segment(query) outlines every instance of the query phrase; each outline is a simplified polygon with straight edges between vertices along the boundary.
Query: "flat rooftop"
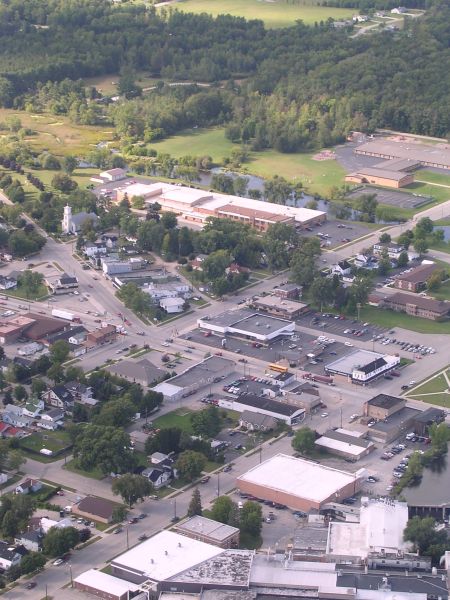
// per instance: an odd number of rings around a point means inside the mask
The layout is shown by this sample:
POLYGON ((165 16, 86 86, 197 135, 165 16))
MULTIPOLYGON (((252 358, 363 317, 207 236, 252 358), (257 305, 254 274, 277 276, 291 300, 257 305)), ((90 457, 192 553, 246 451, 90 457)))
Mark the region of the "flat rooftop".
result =
POLYGON ((232 369, 235 363, 231 360, 218 356, 213 355, 199 363, 193 365, 178 375, 164 382, 173 385, 183 388, 191 385, 199 380, 209 376, 214 376, 214 374, 220 373, 225 369, 232 369))
POLYGON ((138 590, 139 586, 128 581, 115 577, 96 569, 91 569, 86 571, 73 580, 74 582, 82 585, 86 585, 102 591, 114 594, 119 596, 130 591, 134 592, 138 590))
POLYGON ((375 433, 376 431, 385 432, 389 432, 393 428, 400 426, 403 423, 420 414, 421 410, 405 407, 399 411, 388 417, 386 421, 379 421, 374 424, 371 429, 372 433, 375 433))
POLYGON ((206 326, 209 324, 224 328, 231 328, 235 330, 239 330, 245 332, 269 335, 285 327, 292 323, 285 319, 260 313, 250 309, 239 309, 227 311, 218 315, 210 317, 206 320, 201 318, 199 321, 203 321, 202 325, 206 326))
POLYGON ((378 359, 382 359, 384 355, 379 353, 361 349, 357 349, 349 352, 349 353, 326 365, 327 370, 346 375, 352 375, 353 370, 357 367, 362 367, 378 359))
POLYGON ((432 163, 448 169, 450 168, 450 145, 446 144, 441 144, 429 145, 421 143, 416 143, 412 141, 399 142, 383 139, 378 139, 362 144, 355 149, 355 153, 369 153, 381 156, 387 158, 403 158, 415 160, 424 163, 432 163))
POLYGON ((368 405, 380 408, 389 409, 397 405, 406 402, 403 398, 396 397, 385 394, 379 394, 368 401, 368 405))
POLYGON ((169 531, 164 530, 112 560, 111 565, 121 568, 130 569, 143 575, 154 581, 163 581, 214 557, 218 556, 225 551, 218 547, 169 531))
POLYGON ((281 299, 277 296, 260 296, 262 297, 255 298, 254 302, 259 304, 263 306, 271 307, 285 310, 289 312, 294 312, 300 309, 306 308, 308 304, 302 302, 298 302, 291 300, 285 299, 281 299))
POLYGON ((264 396, 258 396, 254 394, 249 393, 231 398, 227 397, 227 400, 231 400, 244 405, 269 411, 275 414, 286 416, 291 416, 298 412, 300 412, 305 409, 296 405, 278 401, 264 396))
POLYGON ((231 536, 239 533, 239 529, 202 516, 197 515, 176 526, 177 531, 197 534, 207 536, 218 541, 222 541, 226 540, 231 536))
POLYGON ((225 585, 233 587, 248 587, 250 576, 250 571, 254 555, 254 551, 248 550, 229 549, 223 550, 215 556, 171 577, 168 581, 173 581, 206 585, 225 585))
POLYGON ((243 481, 267 487, 279 491, 304 498, 317 503, 323 502, 347 485, 355 482, 358 478, 356 474, 352 474, 306 460, 282 454, 278 454, 251 469, 236 479, 238 482, 243 481))
POLYGON ((378 177, 387 179, 395 181, 400 181, 406 177, 410 176, 410 174, 405 172, 385 169, 373 167, 364 167, 354 172, 349 174, 349 176, 367 176, 378 177))

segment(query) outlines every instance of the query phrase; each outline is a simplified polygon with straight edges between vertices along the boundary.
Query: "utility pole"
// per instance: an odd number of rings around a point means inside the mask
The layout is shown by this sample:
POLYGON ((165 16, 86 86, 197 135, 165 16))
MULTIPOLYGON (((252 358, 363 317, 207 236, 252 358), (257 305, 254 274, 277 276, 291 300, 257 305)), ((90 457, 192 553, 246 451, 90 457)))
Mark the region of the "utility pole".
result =
POLYGON ((127 526, 126 531, 126 537, 127 547, 127 551, 129 548, 129 530, 127 526))
POLYGON ((220 470, 217 474, 217 497, 221 496, 220 495, 220 470))

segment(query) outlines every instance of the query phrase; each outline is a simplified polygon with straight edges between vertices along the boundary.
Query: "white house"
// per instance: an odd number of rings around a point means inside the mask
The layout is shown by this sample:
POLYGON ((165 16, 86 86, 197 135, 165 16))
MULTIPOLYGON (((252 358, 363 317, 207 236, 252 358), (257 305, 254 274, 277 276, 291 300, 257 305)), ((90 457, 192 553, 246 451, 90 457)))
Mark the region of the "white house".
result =
POLYGON ((43 409, 44 411, 44 401, 41 399, 31 398, 26 404, 23 410, 23 415, 31 417, 36 418, 43 409))
POLYGON ((28 416, 23 414, 23 409, 19 407, 14 408, 20 408, 20 411, 12 410, 13 411, 6 410, 13 405, 7 405, 2 415, 3 422, 16 427, 29 427, 34 419, 28 416))
POLYGON ((40 526, 43 533, 47 534, 49 530, 53 527, 60 529, 62 528, 69 527, 73 525, 72 521, 68 518, 61 519, 58 521, 45 517, 42 517, 40 521, 40 526))
POLYGON ((0 276, 0 289, 6 290, 9 289, 16 288, 17 286, 17 280, 13 278, 6 276, 0 276))
POLYGON ((344 260, 343 260, 332 266, 332 274, 336 274, 342 277, 347 276, 351 274, 351 265, 348 261, 344 260))
POLYGON ((0 541, 0 569, 7 571, 13 566, 19 565, 21 561, 22 556, 13 545, 8 543, 4 541, 0 541))
POLYGON ((140 474, 144 477, 148 478, 151 482, 154 488, 155 489, 159 489, 168 483, 172 479, 173 475, 172 468, 167 468, 149 467, 140 474))
POLYGON ((176 297, 174 298, 162 298, 159 303, 160 307, 164 309, 168 314, 183 312, 184 308, 185 302, 183 298, 176 297))
POLYGON ((84 253, 89 257, 96 257, 100 255, 105 255, 107 252, 107 248, 105 244, 103 243, 95 242, 93 243, 89 242, 85 244, 84 249, 84 253))
POLYGON ((395 8, 390 11, 393 14, 403 14, 407 12, 407 11, 406 7, 404 7, 400 6, 395 8))
POLYGON ((46 412, 41 415, 41 420, 37 423, 40 428, 51 430, 55 430, 62 426, 64 417, 64 413, 60 408, 56 408, 46 412))
POLYGON ((109 170, 101 172, 100 177, 106 182, 110 182, 119 181, 125 179, 127 175, 126 169, 120 168, 114 168, 109 170))
POLYGON ((24 494, 33 493, 38 491, 42 489, 42 484, 39 480, 31 479, 30 478, 25 480, 15 487, 15 494, 24 494))
POLYGON ((8 474, 1 472, 0 473, 0 485, 5 484, 8 480, 8 474))

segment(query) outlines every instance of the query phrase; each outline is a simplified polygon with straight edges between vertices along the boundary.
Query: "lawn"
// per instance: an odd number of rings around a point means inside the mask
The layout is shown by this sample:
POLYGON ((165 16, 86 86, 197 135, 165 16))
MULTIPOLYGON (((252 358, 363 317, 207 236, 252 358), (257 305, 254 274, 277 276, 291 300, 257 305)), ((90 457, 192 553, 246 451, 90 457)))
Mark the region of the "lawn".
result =
POLYGON ((446 185, 450 187, 450 175, 443 174, 425 170, 421 170, 417 172, 415 176, 416 180, 443 185, 446 185))
POLYGON ((3 294, 9 296, 26 300, 37 300, 48 297, 48 289, 43 283, 39 288, 36 294, 28 296, 24 290, 19 287, 14 289, 3 290, 3 294))
MULTIPOLYGON (((289 180, 300 181, 310 192, 326 195, 331 187, 342 185, 345 171, 336 160, 317 161, 312 159, 313 153, 302 153, 284 154, 274 150, 266 150, 264 151, 251 153, 249 162, 244 164, 241 170, 245 173, 252 174, 265 178, 269 178, 277 174, 282 176, 289 180)), ((222 128, 190 130, 162 141, 150 144, 157 152, 168 153, 176 158, 187 154, 197 156, 210 155, 214 162, 222 162, 223 158, 231 154, 232 149, 239 146, 229 141, 225 136, 222 128)))
MULTIPOLYGON (((437 186, 432 183, 422 183, 418 181, 414 183, 407 186, 403 189, 419 196, 429 197, 433 197, 436 203, 444 202, 450 199, 450 186, 448 189, 444 187, 437 186)), ((432 203, 430 203, 425 206, 428 208, 432 206, 432 203)), ((413 211, 424 210, 421 208, 413 211)))
MULTIPOLYGON (((428 403, 434 404, 448 408, 450 407, 450 394, 446 392, 449 388, 448 382, 444 376, 443 371, 429 380, 415 388, 411 392, 406 394, 406 397, 428 403)), ((446 369, 447 375, 449 375, 450 371, 446 369)))
POLYGON ((73 459, 65 464, 63 468, 80 475, 86 477, 94 479, 101 480, 105 477, 103 473, 98 469, 94 469, 91 471, 86 471, 79 468, 77 464, 76 459, 73 459))
POLYGON ((68 119, 60 115, 56 116, 48 114, 36 114, 23 111, 1 108, 0 113, 0 122, 11 116, 19 117, 23 127, 33 130, 36 134, 23 138, 34 150, 41 151, 46 150, 57 155, 64 155, 68 154, 83 155, 93 148, 98 142, 111 140, 113 136, 112 128, 104 128, 97 126, 83 126, 70 123, 68 119))
POLYGON ((157 429, 173 427, 177 427, 190 434, 194 433, 191 426, 190 415, 194 412, 186 408, 180 408, 159 417, 153 421, 153 426, 157 429))
POLYGON ((305 0, 300 4, 291 4, 284 0, 186 0, 173 5, 180 11, 196 13, 208 13, 214 16, 221 14, 228 14, 243 17, 247 19, 262 19, 268 28, 276 28, 294 26, 296 20, 302 20, 307 24, 312 24, 332 18, 339 20, 353 16, 354 10, 350 9, 331 8, 318 6, 314 0, 305 0))
MULTIPOLYGON (((24 449, 39 453, 41 449, 45 448, 54 452, 60 452, 71 447, 70 435, 64 431, 48 431, 44 432, 36 432, 29 436, 20 440, 20 446, 24 449)), ((59 457, 48 457, 55 460, 59 457)))
POLYGON ((413 394, 415 396, 423 394, 428 394, 445 391, 447 390, 449 386, 443 374, 440 374, 422 385, 414 389, 413 394))
POLYGON ((390 329, 399 327, 420 333, 441 334, 450 333, 450 321, 438 322, 401 313, 369 306, 361 308, 360 317, 362 321, 366 321, 390 329))
MULTIPOLYGON (((450 280, 446 280, 437 291, 430 292, 430 294, 434 297, 439 300, 450 300, 450 280)), ((450 251, 450 247, 448 247, 448 251, 450 251)))
POLYGON ((450 394, 440 393, 442 394, 433 394, 425 396, 418 396, 412 395, 408 396, 408 398, 421 401, 425 403, 429 403, 435 405, 441 406, 445 408, 450 408, 450 394))

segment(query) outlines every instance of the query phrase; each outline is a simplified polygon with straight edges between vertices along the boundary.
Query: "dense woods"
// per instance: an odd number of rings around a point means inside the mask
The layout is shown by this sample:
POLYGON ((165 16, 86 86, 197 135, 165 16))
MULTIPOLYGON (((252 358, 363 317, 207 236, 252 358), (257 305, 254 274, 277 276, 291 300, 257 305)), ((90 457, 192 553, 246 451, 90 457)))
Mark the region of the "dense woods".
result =
MULTIPOLYGON (((339 143, 351 129, 370 131, 380 127, 445 137, 450 129, 450 48, 450 7, 446 1, 412 0, 403 4, 410 7, 430 7, 426 17, 406 20, 404 32, 388 32, 352 38, 345 31, 334 29, 330 21, 309 28, 300 22, 287 29, 266 30, 261 21, 223 16, 214 19, 207 15, 182 14, 172 9, 156 13, 154 9, 135 4, 114 6, 107 0, 33 0, 25 3, 18 0, 0 0, 0 105, 36 111, 49 110, 57 114, 68 114, 75 123, 93 124, 106 119, 112 119, 121 137, 151 141, 171 134, 187 126, 226 123, 229 139, 250 144, 255 149, 272 147, 286 153, 339 143), (76 79, 87 76, 122 73, 122 83, 125 97, 138 97, 108 109, 98 105, 96 89, 85 89, 76 79), (139 71, 164 80, 208 82, 214 87, 208 89, 192 86, 176 90, 161 86, 141 98, 138 86, 133 87, 132 74, 139 71)), ((370 1, 370 8, 391 8, 390 0, 370 1)), ((361 10, 368 7, 369 0, 355 0, 355 6, 361 10)), ((327 0, 328 4, 347 6, 347 0, 327 0)))

